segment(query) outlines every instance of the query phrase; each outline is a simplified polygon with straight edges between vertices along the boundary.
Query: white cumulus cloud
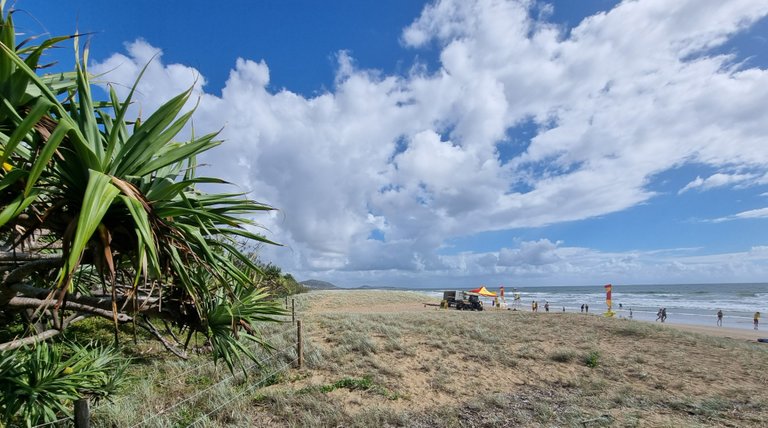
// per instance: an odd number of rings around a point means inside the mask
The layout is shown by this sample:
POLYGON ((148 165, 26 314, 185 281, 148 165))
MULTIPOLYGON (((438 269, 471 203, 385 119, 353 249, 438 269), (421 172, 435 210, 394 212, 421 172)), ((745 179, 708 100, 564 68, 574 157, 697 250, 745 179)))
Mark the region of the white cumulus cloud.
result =
MULTIPOLYGON (((733 56, 707 53, 768 14, 768 3, 747 0, 627 1, 584 20, 569 32, 545 20, 549 13, 533 13, 536 2, 520 0, 442 0, 428 6, 401 35, 407 49, 440 49, 440 67, 432 72, 416 66, 405 75, 387 75, 359 67, 348 53, 340 52, 335 87, 319 96, 306 97, 285 89, 278 92, 267 90, 271 71, 264 60, 241 58, 234 64, 220 97, 206 92, 204 76, 189 66, 163 63, 161 49, 141 40, 127 44, 126 54, 117 53, 90 67, 125 94, 143 66, 154 57, 136 95, 144 114, 193 84, 199 106, 194 118, 196 133, 220 129, 226 142, 203 159, 209 166, 205 173, 230 179, 258 199, 280 208, 280 213, 259 219, 269 230, 271 237, 290 249, 264 248, 264 254, 301 278, 311 276, 351 283, 386 281, 406 285, 413 281, 437 283, 446 278, 517 273, 573 279, 599 269, 630 274, 648 265, 633 253, 607 256, 593 250, 569 248, 544 240, 490 253, 443 255, 448 239, 490 231, 539 226, 584 219, 628 209, 655 196, 647 185, 654 175, 691 162, 719 169, 743 167, 762 177, 768 172, 768 109, 768 71, 733 63, 733 56), (496 147, 507 142, 506 131, 529 120, 539 129, 530 141, 518 142, 519 154, 505 160, 496 147), (526 191, 516 190, 515 183, 526 183, 526 191)), ((680 191, 724 185, 748 179, 735 174, 698 179, 680 191)))

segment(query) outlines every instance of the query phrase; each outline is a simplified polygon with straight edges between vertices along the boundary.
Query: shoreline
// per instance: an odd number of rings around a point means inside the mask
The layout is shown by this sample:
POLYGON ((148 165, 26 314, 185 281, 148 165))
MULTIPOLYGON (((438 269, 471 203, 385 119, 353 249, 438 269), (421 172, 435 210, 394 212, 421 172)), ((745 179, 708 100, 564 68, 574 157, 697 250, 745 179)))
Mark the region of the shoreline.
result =
POLYGON ((755 330, 751 330, 729 327, 705 326, 696 324, 676 323, 672 322, 660 323, 649 321, 637 320, 646 323, 660 325, 665 328, 671 328, 686 332, 691 332, 727 338, 742 340, 748 340, 752 342, 756 342, 758 338, 763 338, 768 337, 768 331, 755 330))
MULTIPOLYGON (((764 330, 757 330, 738 327, 726 326, 722 327, 705 325, 701 324, 670 321, 662 323, 648 319, 638 318, 616 317, 611 319, 618 321, 637 322, 647 324, 660 326, 662 328, 670 328, 685 332, 692 332, 712 336, 757 342, 757 338, 768 338, 768 331, 764 330)), ((596 313, 590 313, 582 315, 586 316, 604 317, 596 313)), ((550 314, 555 315, 562 313, 553 310, 550 314)), ((496 311, 494 308, 487 311, 492 312, 496 311)), ((546 313, 539 312, 539 314, 546 316, 546 313)), ((527 312, 525 311, 514 311, 517 312, 527 312)))
MULTIPOLYGON (((671 328, 679 331, 703 334, 711 336, 756 342, 758 338, 768 338, 768 330, 756 330, 739 327, 726 326, 720 327, 701 324, 672 321, 661 323, 641 317, 630 319, 625 316, 613 318, 618 321, 639 322, 654 325, 659 325, 663 328, 671 328)), ((418 299, 395 302, 388 300, 384 302, 370 302, 366 305, 354 306, 347 306, 339 300, 339 307, 328 307, 318 310, 318 312, 343 312, 352 314, 375 313, 394 313, 432 311, 438 311, 443 310, 433 306, 425 306, 426 303, 439 304, 439 300, 424 293, 423 297, 427 299, 418 299)), ((342 294, 349 292, 363 294, 367 292, 397 294, 402 293, 413 294, 413 290, 354 290, 330 290, 332 295, 337 293, 342 294)), ((548 314, 542 311, 537 314, 543 316, 560 314, 560 311, 554 310, 548 314)), ((507 309, 485 309, 484 313, 493 313, 499 311, 507 312, 507 309)), ((531 313, 529 309, 509 311, 521 313, 531 313)), ((582 315, 601 317, 597 312, 582 315)), ((567 313, 574 314, 573 310, 567 313)))

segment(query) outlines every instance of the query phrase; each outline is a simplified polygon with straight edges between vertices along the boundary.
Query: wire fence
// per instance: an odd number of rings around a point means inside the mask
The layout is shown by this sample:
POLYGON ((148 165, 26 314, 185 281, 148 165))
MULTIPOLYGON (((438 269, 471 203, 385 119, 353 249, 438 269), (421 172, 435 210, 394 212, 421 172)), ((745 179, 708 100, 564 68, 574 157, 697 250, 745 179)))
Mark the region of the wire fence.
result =
MULTIPOLYGON (((174 374, 166 380, 158 383, 157 386, 164 387, 176 382, 180 379, 186 378, 191 374, 202 370, 215 364, 214 359, 210 359, 202 364, 199 364, 178 374, 174 374)), ((109 401, 102 401, 102 403, 93 407, 92 411, 97 411, 101 409, 119 404, 125 400, 132 398, 131 395, 124 395, 116 399, 109 401)), ((292 327, 287 327, 280 331, 271 333, 265 340, 266 342, 271 343, 278 337, 284 337, 288 333, 293 332, 294 328, 292 327)), ((257 343, 249 347, 249 351, 254 352, 261 346, 257 343)))
MULTIPOLYGON (((146 418, 137 424, 133 425, 131 428, 139 427, 144 425, 159 417, 169 413, 173 410, 178 408, 182 405, 195 399, 201 397, 206 393, 235 379, 243 379, 245 375, 238 371, 211 385, 204 389, 181 400, 176 402, 170 406, 165 408, 146 418)), ((248 371, 258 366, 266 366, 268 362, 274 359, 287 350, 293 348, 293 344, 274 354, 265 360, 253 363, 245 370, 248 371)), ((271 374, 268 376, 262 376, 256 384, 260 384, 271 378, 275 374, 271 374)), ((287 368, 288 364, 285 365, 287 368)), ((294 361, 298 359, 297 357, 294 361)))
POLYGON ((37 425, 32 426, 32 428, 54 427, 61 423, 66 421, 69 422, 74 422, 74 419, 71 417, 67 417, 59 419, 58 419, 54 421, 44 423, 37 425))
MULTIPOLYGON (((241 370, 237 370, 209 385, 203 389, 185 397, 143 419, 130 427, 135 428, 144 426, 162 417, 167 417, 182 409, 184 404, 203 398, 217 388, 228 384, 235 380, 244 380, 256 367, 268 368, 269 372, 258 377, 244 389, 230 399, 219 404, 211 410, 201 415, 187 426, 193 427, 230 405, 240 400, 247 394, 264 385, 275 376, 301 361, 300 348, 297 343, 301 335, 297 332, 297 337, 291 338, 291 343, 278 350, 273 350, 264 358, 252 362, 241 370), (280 363, 286 357, 291 358, 280 363), (295 355, 288 352, 295 351, 295 355)), ((210 360, 168 377, 165 381, 155 384, 159 388, 167 387, 176 382, 215 364, 214 360, 210 360)), ((63 418, 33 426, 32 428, 50 428, 76 425, 74 416, 63 418)), ((125 395, 114 400, 102 402, 90 409, 93 413, 106 411, 109 407, 117 405, 135 396, 125 395)), ((296 329, 293 325, 272 333, 264 340, 269 343, 274 343, 276 338, 284 337, 296 329)), ((256 352, 261 346, 256 343, 249 347, 250 352, 256 352)), ((293 323, 289 318, 286 323, 293 323)), ((216 373, 220 373, 217 366, 216 373)))
POLYGON ((187 426, 187 428, 193 427, 218 411, 227 406, 239 400, 247 393, 251 392, 257 387, 263 385, 266 380, 270 379, 277 374, 283 371, 299 360, 298 357, 293 360, 284 364, 280 367, 272 372, 267 376, 262 378, 262 380, 253 384, 237 395, 234 398, 223 403, 212 410, 204 414, 187 426))

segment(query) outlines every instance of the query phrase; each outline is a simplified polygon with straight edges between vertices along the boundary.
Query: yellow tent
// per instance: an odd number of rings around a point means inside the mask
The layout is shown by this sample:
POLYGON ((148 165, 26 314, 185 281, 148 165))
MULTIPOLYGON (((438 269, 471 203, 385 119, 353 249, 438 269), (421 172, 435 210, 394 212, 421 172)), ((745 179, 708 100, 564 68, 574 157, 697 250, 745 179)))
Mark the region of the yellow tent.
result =
POLYGON ((480 288, 474 289, 469 291, 469 293, 474 293, 481 296, 490 297, 495 297, 498 295, 494 292, 491 292, 487 290, 485 286, 481 286, 480 288))

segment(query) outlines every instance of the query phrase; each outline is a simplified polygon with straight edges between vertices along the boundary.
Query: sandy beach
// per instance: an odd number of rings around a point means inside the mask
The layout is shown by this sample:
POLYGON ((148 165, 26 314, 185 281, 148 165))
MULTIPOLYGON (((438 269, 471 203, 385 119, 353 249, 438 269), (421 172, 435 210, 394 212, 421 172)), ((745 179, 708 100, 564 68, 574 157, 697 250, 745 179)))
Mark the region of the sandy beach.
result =
MULTIPOLYGON (((399 313, 422 312, 426 310, 439 310, 439 300, 425 296, 420 296, 400 301, 375 302, 375 298, 369 303, 364 305, 355 299, 350 299, 349 296, 361 295, 374 296, 378 293, 393 293, 389 291, 377 290, 367 291, 351 290, 327 292, 323 298, 326 303, 321 305, 313 305, 310 310, 316 313, 344 313, 348 314, 377 313, 383 314, 390 313, 399 313), (340 292, 338 296, 333 295, 340 292)), ((661 328, 671 328, 681 331, 702 334, 711 336, 751 341, 755 341, 759 338, 768 337, 768 325, 766 331, 758 330, 750 330, 728 327, 706 326, 695 324, 678 323, 673 321, 664 323, 641 320, 626 321, 657 325, 661 328)), ((485 309, 486 313, 510 311, 506 309, 491 309, 485 309)), ((580 315, 601 317, 599 314, 580 315)), ((526 312, 527 310, 515 311, 513 312, 526 312)), ((553 316, 558 311, 552 311, 553 316)))
POLYGON ((768 337, 768 331, 736 329, 738 328, 719 327, 715 326, 711 327, 698 325, 670 323, 664 323, 663 328, 671 328, 683 331, 719 337, 736 339, 740 340, 755 341, 759 338, 763 338, 768 337))
POLYGON ((768 345, 754 342, 761 333, 724 328, 642 322, 573 313, 490 310, 479 312, 448 310, 426 305, 437 302, 408 291, 345 291, 312 292, 301 299, 299 315, 307 327, 308 366, 291 382, 266 388, 262 402, 265 425, 366 426, 624 426, 677 427, 684 426, 768 426, 768 345), (289 409, 311 409, 312 420, 305 411, 296 414, 289 409), (362 381, 367 387, 354 387, 362 381))

